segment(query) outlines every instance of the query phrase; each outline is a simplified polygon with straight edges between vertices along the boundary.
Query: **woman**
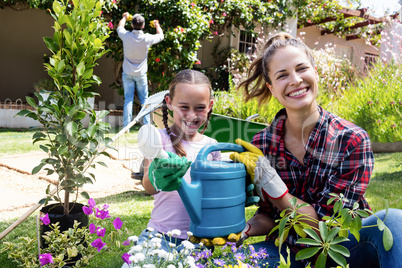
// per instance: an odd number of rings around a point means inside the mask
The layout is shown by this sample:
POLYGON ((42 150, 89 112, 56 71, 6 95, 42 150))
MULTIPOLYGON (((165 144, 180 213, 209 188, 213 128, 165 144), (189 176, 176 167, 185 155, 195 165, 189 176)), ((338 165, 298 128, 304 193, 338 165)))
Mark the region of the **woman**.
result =
MULTIPOLYGON (((276 224, 275 221, 281 212, 291 206, 289 200, 296 196, 298 204, 306 203, 311 206, 305 206, 297 211, 308 215, 319 221, 324 216, 333 214, 332 205, 327 204, 330 193, 343 194, 348 201, 343 206, 350 208, 358 202, 360 209, 370 208, 364 196, 373 168, 374 160, 369 137, 366 131, 350 122, 326 111, 317 105, 318 82, 319 78, 312 54, 302 42, 285 33, 281 33, 274 36, 265 44, 262 55, 252 63, 248 79, 239 85, 245 89, 246 101, 256 96, 261 104, 274 96, 285 108, 278 113, 270 126, 254 136, 252 142, 257 148, 240 140, 235 142, 246 147, 249 152, 239 154, 234 152, 230 158, 244 163, 255 184, 261 200, 256 214, 250 219, 241 235, 241 242, 250 236, 267 235, 276 224), (255 155, 250 158, 250 153, 255 155)), ((376 228, 361 229, 361 238, 359 243, 350 235, 350 242, 344 244, 352 254, 347 260, 351 267, 398 267, 402 261, 400 241, 402 237, 398 224, 402 219, 401 210, 390 210, 385 223, 391 230, 394 236, 394 245, 390 251, 385 251, 382 242, 382 233, 376 228)), ((281 255, 286 256, 286 246, 291 249, 292 267, 304 267, 305 263, 294 261, 295 254, 302 248, 296 242, 299 237, 291 232, 282 248, 281 255)), ((278 248, 274 245, 274 240, 268 240, 254 245, 256 250, 262 247, 267 249, 269 265, 279 262, 278 248)), ((372 216, 363 221, 363 225, 376 225, 376 218, 372 216)), ((376 215, 383 219, 385 213, 381 211, 376 215)), ((315 222, 309 220, 308 224, 317 227, 315 222)))

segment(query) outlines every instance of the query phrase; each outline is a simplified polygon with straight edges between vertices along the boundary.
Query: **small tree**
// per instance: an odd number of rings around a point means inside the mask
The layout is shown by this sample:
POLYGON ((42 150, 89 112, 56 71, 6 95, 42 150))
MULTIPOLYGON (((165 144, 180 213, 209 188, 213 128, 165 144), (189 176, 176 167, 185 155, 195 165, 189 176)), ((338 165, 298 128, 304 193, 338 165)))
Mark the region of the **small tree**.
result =
MULTIPOLYGON (((93 73, 93 68, 97 65, 96 61, 107 52, 104 47, 105 41, 109 36, 109 28, 102 16, 102 7, 107 6, 112 8, 111 3, 100 0, 75 0, 71 1, 63 0, 54 0, 50 14, 55 19, 54 26, 55 32, 52 38, 48 37, 43 38, 52 55, 49 62, 44 64, 57 89, 51 93, 48 99, 44 101, 39 93, 35 93, 41 104, 37 104, 33 98, 27 96, 27 102, 33 107, 35 111, 23 110, 18 115, 32 118, 40 122, 44 130, 38 130, 33 136, 33 143, 41 142, 40 148, 49 155, 40 162, 31 173, 35 174, 45 167, 48 175, 55 173, 58 177, 58 183, 55 196, 50 191, 49 186, 46 191, 47 197, 39 202, 46 204, 52 197, 64 205, 64 214, 70 214, 70 194, 75 194, 75 201, 78 197, 79 190, 85 183, 93 183, 95 176, 86 172, 89 167, 95 167, 95 158, 101 154, 109 156, 101 147, 106 146, 112 141, 104 135, 110 130, 110 124, 100 121, 108 112, 97 113, 90 106, 86 99, 98 95, 93 89, 93 85, 101 83, 100 79, 93 73), (64 200, 60 195, 60 191, 64 191, 64 200), (90 121, 86 127, 85 120, 90 121)), ((81 192, 84 197, 89 198, 87 192, 81 192)), ((97 163, 105 165, 102 161, 97 163)))

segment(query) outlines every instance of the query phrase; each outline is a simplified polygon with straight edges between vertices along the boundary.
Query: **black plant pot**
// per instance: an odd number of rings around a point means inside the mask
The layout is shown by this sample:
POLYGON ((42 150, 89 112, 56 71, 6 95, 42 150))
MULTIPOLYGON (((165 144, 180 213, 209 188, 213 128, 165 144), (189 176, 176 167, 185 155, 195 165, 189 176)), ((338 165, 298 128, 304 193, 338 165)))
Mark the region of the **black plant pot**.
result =
MULTIPOLYGON (((49 225, 44 225, 41 221, 40 232, 40 238, 41 248, 45 248, 48 246, 43 236, 47 231, 51 231, 50 225, 56 223, 58 222, 60 227, 60 232, 65 231, 72 227, 73 229, 74 221, 78 221, 80 223, 80 227, 88 226, 88 216, 82 211, 83 204, 75 203, 71 203, 69 204, 72 209, 68 215, 64 215, 64 208, 62 204, 56 203, 58 204, 52 204, 44 207, 40 210, 42 218, 47 212, 49 217, 50 221, 49 225)), ((73 258, 72 263, 80 259, 81 255, 79 254, 77 257, 73 258)))

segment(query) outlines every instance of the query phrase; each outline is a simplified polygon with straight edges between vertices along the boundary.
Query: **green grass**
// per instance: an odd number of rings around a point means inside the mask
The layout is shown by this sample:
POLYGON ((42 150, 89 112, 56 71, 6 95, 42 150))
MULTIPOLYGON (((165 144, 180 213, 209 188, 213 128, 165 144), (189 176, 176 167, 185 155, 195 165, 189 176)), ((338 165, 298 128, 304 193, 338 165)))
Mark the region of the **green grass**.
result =
MULTIPOLYGON (((373 175, 367 190, 366 196, 374 212, 378 211, 384 208, 387 200, 391 207, 402 209, 402 153, 391 153, 389 154, 375 154, 375 165, 373 175)), ((109 210, 113 218, 119 216, 123 222, 124 236, 121 241, 132 235, 139 235, 141 231, 145 228, 149 219, 153 206, 153 198, 144 192, 139 192, 130 191, 119 194, 108 196, 100 199, 96 199, 97 204, 101 205, 106 203, 110 205, 109 210)), ((4 144, 11 143, 15 146, 0 147, 0 156, 11 154, 17 154, 25 152, 31 152, 37 150, 33 147, 27 149, 28 145, 31 141, 32 132, 26 132, 15 130, 0 130, 0 137, 4 144)), ((100 254, 91 260, 91 268, 99 267, 108 268, 120 267, 122 263, 121 255, 128 250, 128 247, 117 248, 113 247, 107 251, 100 254)), ((36 237, 35 216, 39 212, 36 212, 19 225, 0 242, 15 241, 18 237, 25 236, 36 237)), ((135 127, 131 133, 125 135, 118 140, 119 144, 132 144, 136 142, 137 127, 135 127)), ((1 268, 12 268, 17 267, 15 263, 8 259, 7 254, 3 253, 0 256, 1 268)), ((246 220, 252 217, 257 207, 253 206, 246 208, 246 220)), ((0 231, 4 230, 13 223, 16 219, 0 222, 0 231)), ((252 243, 264 240, 264 236, 263 237, 251 238, 248 241, 252 243)), ((113 229, 112 223, 108 228, 113 229)), ((111 135, 117 133, 116 129, 111 135)))

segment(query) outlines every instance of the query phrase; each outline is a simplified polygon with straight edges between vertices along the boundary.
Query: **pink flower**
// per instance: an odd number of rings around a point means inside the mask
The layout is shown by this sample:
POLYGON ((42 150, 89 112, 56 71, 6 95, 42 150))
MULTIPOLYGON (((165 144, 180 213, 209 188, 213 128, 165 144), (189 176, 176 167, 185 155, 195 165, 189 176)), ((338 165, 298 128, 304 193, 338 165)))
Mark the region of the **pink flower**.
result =
POLYGON ((96 205, 96 203, 93 198, 91 198, 88 200, 88 204, 90 208, 94 208, 96 205))
POLYGON ((92 208, 86 206, 85 205, 82 209, 85 214, 87 215, 91 215, 93 212, 92 208))
POLYGON ((391 104, 390 105, 392 106, 397 102, 393 101, 389 103, 391 104))
POLYGON ((116 230, 122 229, 121 228, 123 223, 119 217, 117 217, 113 222, 113 224, 116 230))
POLYGON ((194 3, 191 3, 192 8, 195 8, 193 7, 197 4, 194 3))
POLYGON ((373 101, 368 101, 368 104, 371 105, 373 104, 373 101))
POLYGON ((92 234, 97 232, 97 228, 94 223, 91 223, 89 226, 90 233, 92 234))
POLYGON ((196 63, 195 61, 195 64, 201 64, 201 61, 199 59, 196 63))
POLYGON ((129 246, 130 244, 130 240, 128 239, 126 240, 122 243, 124 246, 129 246))
POLYGON ((155 62, 156 60, 156 62, 160 62, 160 58, 156 58, 155 62))
POLYGON ((106 218, 110 218, 111 216, 109 215, 109 211, 105 210, 101 210, 98 208, 96 208, 96 217, 101 219, 104 220, 106 218))
POLYGON ((52 254, 47 253, 39 255, 39 257, 40 265, 43 266, 50 263, 53 263, 53 259, 51 255, 52 254))
POLYGON ((209 22, 210 24, 214 24, 214 20, 212 18, 209 22))
POLYGON ((123 261, 127 263, 127 264, 131 264, 131 261, 129 260, 130 256, 130 254, 126 253, 125 252, 122 256, 123 261))
POLYGON ((97 248, 98 252, 100 252, 102 248, 107 244, 103 242, 101 238, 99 238, 95 240, 91 243, 91 246, 97 248))
POLYGON ((218 35, 218 32, 216 31, 213 33, 216 35, 218 35))
POLYGON ((97 230, 97 236, 100 237, 104 237, 106 232, 106 229, 101 227, 98 227, 97 230))
POLYGON ((111 30, 112 29, 114 28, 113 24, 114 23, 110 22, 109 21, 108 26, 111 30))
POLYGON ((45 216, 41 217, 40 216, 40 220, 44 223, 42 224, 46 225, 50 224, 50 221, 48 213, 46 213, 45 216))
POLYGON ((116 0, 114 0, 111 2, 115 4, 116 2, 116 0))
POLYGON ((225 12, 224 11, 223 16, 227 16, 227 13, 225 12))

